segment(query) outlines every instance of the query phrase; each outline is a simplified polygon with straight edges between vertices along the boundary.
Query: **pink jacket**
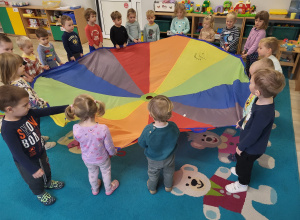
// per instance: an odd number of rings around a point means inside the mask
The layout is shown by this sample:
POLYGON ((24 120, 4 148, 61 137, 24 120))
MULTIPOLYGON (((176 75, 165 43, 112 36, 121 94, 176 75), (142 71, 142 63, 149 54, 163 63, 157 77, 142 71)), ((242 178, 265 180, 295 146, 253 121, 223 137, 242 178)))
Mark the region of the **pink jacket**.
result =
POLYGON ((257 51, 259 42, 262 39, 266 37, 266 30, 262 29, 257 29, 254 27, 253 27, 250 33, 244 46, 244 50, 248 50, 247 53, 247 55, 249 55, 257 51))

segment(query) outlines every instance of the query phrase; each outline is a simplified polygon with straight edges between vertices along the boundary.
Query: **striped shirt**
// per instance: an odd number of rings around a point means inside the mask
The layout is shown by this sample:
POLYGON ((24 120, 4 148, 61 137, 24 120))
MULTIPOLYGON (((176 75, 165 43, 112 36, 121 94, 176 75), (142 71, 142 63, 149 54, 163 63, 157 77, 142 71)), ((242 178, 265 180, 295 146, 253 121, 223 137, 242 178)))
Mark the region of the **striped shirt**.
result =
POLYGON ((238 27, 234 26, 233 28, 229 29, 227 27, 223 28, 220 37, 220 45, 221 47, 225 45, 225 42, 228 43, 229 48, 228 52, 232 52, 237 51, 238 42, 239 42, 240 31, 238 27))

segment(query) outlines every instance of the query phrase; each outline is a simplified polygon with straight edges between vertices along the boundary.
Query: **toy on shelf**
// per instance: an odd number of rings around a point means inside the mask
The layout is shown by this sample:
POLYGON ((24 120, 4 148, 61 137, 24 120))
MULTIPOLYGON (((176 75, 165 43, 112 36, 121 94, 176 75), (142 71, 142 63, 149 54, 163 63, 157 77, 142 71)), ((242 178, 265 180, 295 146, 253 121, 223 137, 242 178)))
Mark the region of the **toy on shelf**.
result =
POLYGON ((29 2, 13 2, 10 4, 14 7, 18 7, 29 6, 29 2))
POLYGON ((175 0, 165 0, 161 3, 175 3, 175 0))
POLYGON ((202 12, 200 13, 205 14, 213 14, 212 6, 211 8, 210 5, 210 1, 205 0, 202 5, 202 12))
POLYGON ((201 8, 201 5, 200 4, 196 4, 196 10, 194 7, 194 13, 201 13, 201 9, 200 11, 201 8))
POLYGON ((188 13, 192 13, 194 11, 194 7, 192 6, 194 6, 194 2, 189 0, 185 0, 185 1, 180 2, 185 5, 186 11, 188 13))
POLYGON ((226 1, 223 3, 223 7, 224 13, 228 13, 228 12, 232 6, 232 2, 230 1, 226 1))
POLYGON ((33 27, 36 28, 40 26, 40 23, 38 19, 30 19, 28 20, 29 26, 29 27, 33 27))
POLYGON ((223 5, 218 5, 220 6, 216 6, 214 10, 215 13, 223 13, 224 12, 224 8, 223 5))
POLYGON ((155 11, 168 12, 174 12, 175 6, 175 4, 173 0, 165 0, 164 2, 154 1, 154 9, 155 11))

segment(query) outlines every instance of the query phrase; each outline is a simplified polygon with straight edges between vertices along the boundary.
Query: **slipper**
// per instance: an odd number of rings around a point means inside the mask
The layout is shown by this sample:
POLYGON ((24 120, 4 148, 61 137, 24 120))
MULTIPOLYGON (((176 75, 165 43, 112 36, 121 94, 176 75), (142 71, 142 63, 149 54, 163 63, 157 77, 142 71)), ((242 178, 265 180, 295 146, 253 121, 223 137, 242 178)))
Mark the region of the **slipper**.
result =
POLYGON ((117 189, 119 185, 119 181, 117 180, 113 180, 111 183, 111 187, 110 191, 106 191, 106 195, 110 195, 117 189))

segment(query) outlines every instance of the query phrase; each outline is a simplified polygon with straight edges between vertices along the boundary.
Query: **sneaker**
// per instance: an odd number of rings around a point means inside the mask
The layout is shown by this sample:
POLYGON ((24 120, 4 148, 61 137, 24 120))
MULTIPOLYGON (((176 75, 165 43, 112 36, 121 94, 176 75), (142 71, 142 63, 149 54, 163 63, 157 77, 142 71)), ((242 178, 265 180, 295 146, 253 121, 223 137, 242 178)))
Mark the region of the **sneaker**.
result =
POLYGON ((232 167, 230 170, 233 175, 238 176, 236 173, 236 167, 232 167))
POLYGON ((110 195, 117 189, 119 185, 119 181, 117 180, 113 180, 111 183, 111 187, 110 191, 106 191, 106 193, 105 191, 106 195, 110 195))
POLYGON ((49 136, 41 136, 45 142, 49 140, 50 139, 49 136))
POLYGON ((55 197, 54 197, 47 192, 45 190, 45 192, 39 195, 37 195, 38 200, 43 204, 47 206, 50 205, 52 205, 56 201, 55 197))
MULTIPOLYGON (((153 190, 149 190, 149 191, 152 195, 155 194, 156 194, 157 190, 151 191, 153 190)), ((149 180, 148 179, 147 184, 148 189, 149 189, 148 184, 149 180)))
POLYGON ((99 190, 101 185, 101 181, 102 180, 98 179, 98 186, 96 190, 93 190, 92 188, 92 194, 94 195, 98 195, 99 194, 99 190))
POLYGON ((244 185, 240 184, 237 180, 236 182, 226 185, 225 188, 229 193, 235 193, 246 192, 248 188, 248 185, 244 185))
POLYGON ((165 187, 165 191, 167 192, 171 192, 172 191, 172 187, 168 188, 169 187, 165 187))
POLYGON ((54 147, 55 145, 56 147, 56 142, 46 142, 45 145, 45 149, 48 150, 54 147))
POLYGON ((50 185, 49 186, 45 186, 45 188, 50 189, 62 189, 64 186, 64 182, 60 181, 51 180, 50 185))

